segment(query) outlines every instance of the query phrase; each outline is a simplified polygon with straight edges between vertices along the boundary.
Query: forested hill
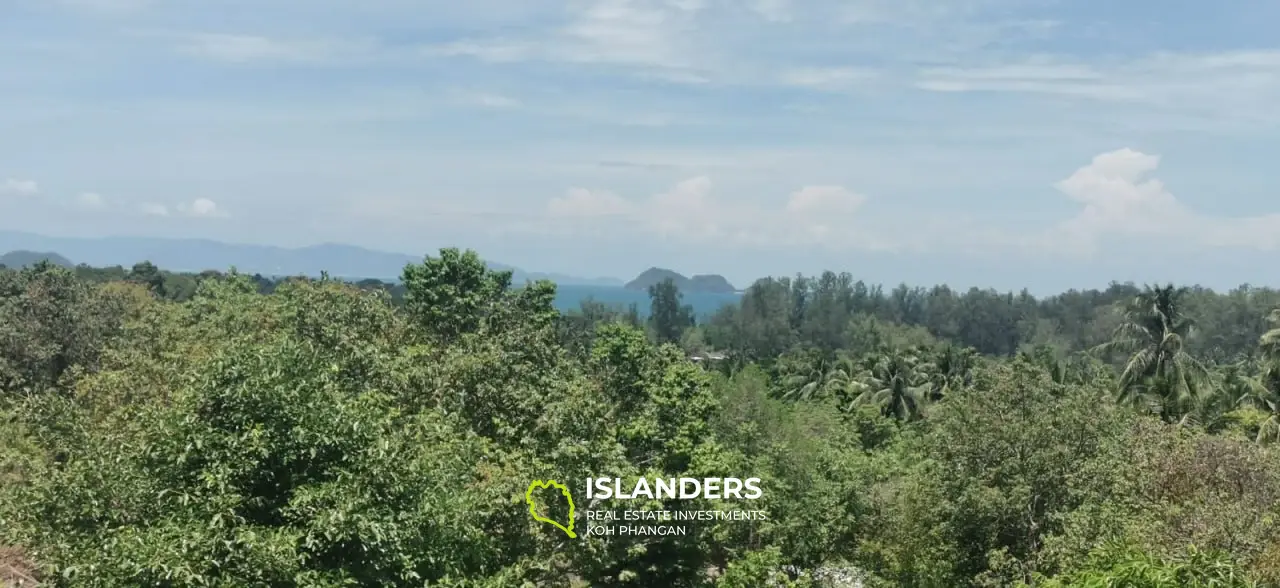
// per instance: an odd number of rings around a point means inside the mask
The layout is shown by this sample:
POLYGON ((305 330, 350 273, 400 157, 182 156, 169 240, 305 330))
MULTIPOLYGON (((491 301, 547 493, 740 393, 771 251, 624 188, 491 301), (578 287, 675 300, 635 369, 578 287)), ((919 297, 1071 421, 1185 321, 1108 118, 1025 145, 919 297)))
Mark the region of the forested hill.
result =
POLYGON ((20 268, 37 264, 41 261, 47 261, 52 264, 71 268, 74 264, 66 258, 56 253, 50 252, 41 252, 22 250, 16 250, 0 255, 0 266, 11 268, 20 268))
POLYGON ((39 580, 50 586, 324 586, 786 588, 1077 588, 1258 588, 1280 586, 1280 294, 1246 286, 1224 294, 1193 286, 1123 284, 1047 297, 940 286, 883 289, 841 274, 762 280, 703 323, 697 320, 669 279, 652 287, 649 316, 587 300, 574 312, 558 313, 548 281, 513 288, 511 273, 494 271, 475 253, 449 249, 405 267, 394 298, 387 283, 166 272, 147 262, 123 270, 48 265, 0 271, 0 585, 39 580), (573 519, 576 537, 530 517, 530 482, 594 478, 758 478, 761 497, 636 500, 575 495, 576 511, 559 491, 539 498, 545 513, 573 519), (684 534, 593 536, 588 512, 636 510, 676 513, 749 511, 766 517, 686 517, 684 534))

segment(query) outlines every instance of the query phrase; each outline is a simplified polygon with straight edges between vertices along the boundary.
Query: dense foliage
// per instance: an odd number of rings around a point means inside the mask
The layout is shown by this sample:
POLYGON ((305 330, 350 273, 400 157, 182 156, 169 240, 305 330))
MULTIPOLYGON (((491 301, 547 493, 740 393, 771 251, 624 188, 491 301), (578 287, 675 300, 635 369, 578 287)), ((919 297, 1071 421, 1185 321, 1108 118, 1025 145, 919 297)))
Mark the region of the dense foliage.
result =
MULTIPOLYGON (((1223 295, 1202 289, 1121 285, 1038 300, 1029 295, 900 287, 887 293, 840 275, 762 280, 704 324, 696 324, 672 283, 654 285, 649 318, 587 300, 579 312, 556 313, 552 283, 512 287, 510 273, 490 271, 472 252, 446 250, 406 269, 398 285, 165 272, 145 261, 130 269, 40 266, 0 272, 0 584, 39 581, 57 586, 445 586, 487 588, 530 586, 849 586, 1242 587, 1280 584, 1280 293, 1246 286, 1223 295), (699 522, 686 537, 569 537, 528 517, 523 494, 531 479, 583 480, 589 475, 634 478, 749 476, 762 478, 765 497, 741 508, 769 511, 769 520, 699 522)), ((700 500, 652 501, 643 506, 666 511, 733 508, 700 500)), ((624 508, 608 499, 589 508, 624 508)))

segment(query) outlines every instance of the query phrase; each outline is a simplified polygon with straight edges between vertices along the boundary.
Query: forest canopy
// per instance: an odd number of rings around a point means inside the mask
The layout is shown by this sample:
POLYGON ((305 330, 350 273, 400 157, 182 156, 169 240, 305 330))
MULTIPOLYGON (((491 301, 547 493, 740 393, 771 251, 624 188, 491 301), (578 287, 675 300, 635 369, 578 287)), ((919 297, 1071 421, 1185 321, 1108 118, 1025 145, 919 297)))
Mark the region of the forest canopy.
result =
MULTIPOLYGON (((0 584, 70 586, 381 586, 502 587, 1015 586, 1243 587, 1280 585, 1280 292, 1245 286, 1223 294, 1196 287, 1120 284, 1048 297, 941 286, 883 289, 838 273, 760 280, 734 303, 699 324, 673 282, 653 283, 648 315, 587 300, 574 312, 556 312, 552 282, 513 285, 511 273, 490 270, 474 252, 447 249, 405 268, 399 285, 300 278, 276 280, 230 272, 172 273, 145 262, 126 268, 67 268, 48 263, 0 271, 0 584), (571 537, 529 518, 524 494, 531 479, 717 477, 728 472, 758 477, 766 493, 749 508, 769 511, 767 520, 701 521, 684 537, 571 537)), ((646 502, 649 510, 721 509, 700 499, 646 502)))

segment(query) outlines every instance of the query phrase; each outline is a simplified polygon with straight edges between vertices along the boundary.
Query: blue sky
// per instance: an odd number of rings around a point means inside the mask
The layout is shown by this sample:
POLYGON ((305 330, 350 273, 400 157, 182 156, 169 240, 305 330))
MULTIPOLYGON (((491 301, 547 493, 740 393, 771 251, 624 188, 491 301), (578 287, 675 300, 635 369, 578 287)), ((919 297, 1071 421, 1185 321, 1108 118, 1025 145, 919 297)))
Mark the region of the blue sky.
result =
POLYGON ((653 264, 688 273, 720 272, 739 284, 764 275, 843 269, 874 281, 1032 288, 1036 292, 1103 285, 1110 280, 1178 280, 1213 285, 1278 283, 1270 269, 1279 246, 1280 44, 1273 32, 1280 8, 1275 2, 923 0, 485 0, 476 2, 291 0, 22 0, 0 4, 0 227, 60 235, 192 236, 290 246, 334 241, 416 254, 455 244, 530 270, 629 277, 653 264))

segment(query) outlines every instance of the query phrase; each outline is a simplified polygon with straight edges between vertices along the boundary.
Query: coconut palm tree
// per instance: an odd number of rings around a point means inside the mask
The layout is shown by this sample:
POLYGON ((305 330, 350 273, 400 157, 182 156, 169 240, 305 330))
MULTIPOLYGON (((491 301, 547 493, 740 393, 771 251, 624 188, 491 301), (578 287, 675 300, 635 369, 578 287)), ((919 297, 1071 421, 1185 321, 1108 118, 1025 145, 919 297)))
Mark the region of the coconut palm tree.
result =
POLYGON ((1257 443, 1280 442, 1280 387, 1275 386, 1276 371, 1270 370, 1260 370, 1258 365, 1247 361, 1225 367, 1220 373, 1218 379, 1220 393, 1224 409, 1250 408, 1264 414, 1258 424, 1257 443))
POLYGON ((785 362, 780 368, 780 378, 781 398, 790 401, 807 401, 845 392, 858 373, 855 363, 843 358, 835 358, 822 355, 808 355, 805 357, 785 362))
POLYGON ((1252 406, 1267 413, 1269 417, 1260 425, 1257 442, 1280 442, 1280 307, 1270 313, 1268 319, 1275 327, 1264 334, 1260 339, 1260 349, 1264 364, 1261 378, 1262 384, 1259 391, 1250 402, 1252 406))
POLYGON ((1257 439, 1257 443, 1273 443, 1280 442, 1280 391, 1265 387, 1263 393, 1252 399, 1251 404, 1256 408, 1266 413, 1268 417, 1260 424, 1257 439))
POLYGON ((1195 422, 1210 430, 1216 429, 1225 422, 1224 417, 1230 412, 1242 407, 1256 406, 1255 400, 1265 397, 1267 392, 1255 361, 1245 360, 1222 366, 1213 373, 1213 386, 1197 398, 1190 412, 1183 419, 1188 422, 1195 422))
POLYGON ((860 394, 853 399, 851 408, 858 405, 872 405, 877 407, 887 416, 892 416, 902 421, 910 421, 921 417, 931 388, 919 358, 912 353, 900 350, 893 350, 882 355, 874 362, 862 381, 864 388, 860 394))
MULTIPOLYGON (((933 362, 922 371, 927 371, 931 386, 929 401, 938 401, 955 391, 969 386, 972 382, 972 372, 977 361, 977 353, 973 348, 963 347, 947 343, 935 352, 933 362)), ((917 366, 918 371, 925 366, 917 366)))
POLYGON ((1095 348, 1099 352, 1127 354, 1128 359, 1117 382, 1118 402, 1147 407, 1169 421, 1176 421, 1189 412, 1197 402, 1197 397, 1204 392, 1209 373, 1207 368, 1185 350, 1185 342, 1195 325, 1185 312, 1184 300, 1190 289, 1170 286, 1148 286, 1124 308, 1123 321, 1114 331, 1112 340, 1095 348))
POLYGON ((1280 307, 1270 313, 1267 320, 1272 323, 1275 327, 1268 331, 1261 337, 1259 342, 1261 354, 1266 360, 1276 367, 1280 367, 1280 307))

